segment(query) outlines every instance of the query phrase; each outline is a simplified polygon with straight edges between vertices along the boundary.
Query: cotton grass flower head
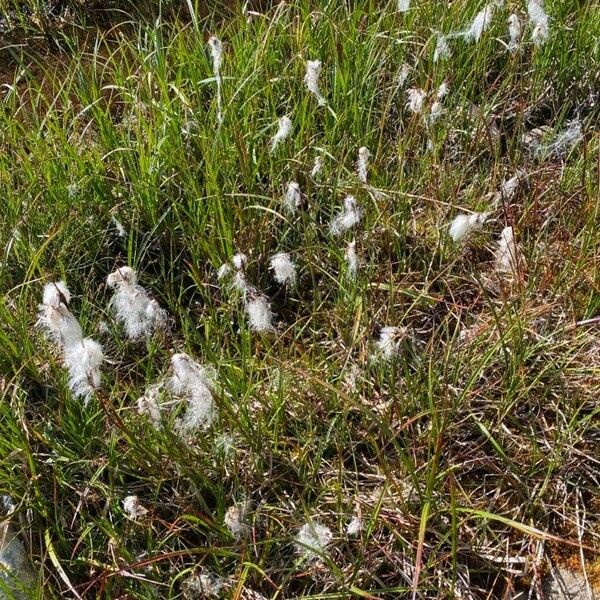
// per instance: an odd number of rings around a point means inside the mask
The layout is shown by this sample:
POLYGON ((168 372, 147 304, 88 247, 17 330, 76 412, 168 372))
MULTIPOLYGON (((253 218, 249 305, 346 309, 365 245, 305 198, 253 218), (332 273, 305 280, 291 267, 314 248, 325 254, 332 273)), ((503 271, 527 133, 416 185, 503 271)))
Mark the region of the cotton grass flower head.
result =
POLYGON ((512 52, 517 50, 522 37, 522 25, 520 20, 518 16, 513 13, 508 18, 508 26, 509 36, 508 49, 512 52))
POLYGON ((314 160, 313 166, 311 172, 311 178, 316 179, 317 177, 321 172, 324 165, 324 160, 322 156, 321 155, 317 155, 314 160))
POLYGON ((450 57, 452 53, 448 41, 451 38, 438 32, 436 45, 433 56, 433 62, 436 63, 440 60, 446 59, 450 57))
POLYGON ((410 0, 397 0, 397 11, 403 13, 403 12, 407 12, 410 8, 410 0))
POLYGON ((273 276, 276 282, 282 285, 286 285, 291 287, 295 285, 297 276, 296 267, 291 258, 289 253, 281 252, 274 255, 270 258, 270 268, 273 272, 273 276))
POLYGON ((104 360, 104 356, 101 345, 90 338, 85 338, 78 342, 65 348, 64 362, 69 374, 69 387, 75 396, 83 398, 86 405, 94 391, 100 387, 101 379, 101 373, 100 368, 104 360))
POLYGON ((64 281, 48 283, 44 286, 42 303, 38 307, 38 318, 37 325, 43 328, 51 339, 63 349, 76 344, 80 342, 83 336, 81 327, 77 319, 68 308, 71 299, 71 295, 64 281))
POLYGON ((363 525, 361 518, 357 515, 354 515, 350 522, 348 524, 346 529, 346 533, 348 537, 354 537, 358 535, 362 531, 363 525))
POLYGON ((274 136, 271 139, 271 152, 275 152, 276 149, 282 141, 289 137, 293 129, 293 125, 291 119, 287 115, 281 117, 278 122, 278 129, 274 136))
POLYGON ((460 214, 454 218, 449 228, 449 234, 454 242, 458 242, 473 232, 481 229, 489 216, 489 212, 477 212, 470 214, 460 214))
POLYGON ((463 38, 467 41, 473 41, 478 42, 481 38, 484 31, 488 28, 491 23, 495 6, 494 3, 487 3, 482 10, 478 12, 468 29, 463 32, 463 38))
POLYGON ((322 96, 319 85, 319 78, 322 67, 321 61, 317 60, 309 60, 306 64, 306 71, 304 79, 304 82, 307 88, 316 98, 319 106, 325 106, 327 103, 326 99, 322 96))
POLYGON ((410 112, 417 114, 422 112, 423 106, 426 96, 426 94, 424 90, 417 88, 410 88, 406 93, 407 98, 407 102, 406 106, 410 112))
POLYGON ((358 153, 357 168, 357 174, 358 178, 362 183, 366 184, 368 176, 368 164, 370 156, 370 153, 367 147, 364 146, 359 149, 358 153))
POLYGON ((349 194, 344 200, 344 209, 339 213, 334 218, 331 224, 330 229, 333 235, 340 235, 353 227, 359 223, 362 217, 362 213, 355 197, 349 194))
POLYGON ((376 357, 388 361, 393 359, 399 355, 401 344, 406 337, 407 332, 405 328, 390 326, 384 326, 377 329, 375 333, 375 339, 376 357))
POLYGON ((267 297, 261 292, 255 288, 249 288, 246 299, 245 308, 249 324, 251 330, 257 332, 272 332, 276 330, 273 324, 273 315, 270 303, 267 297))
POLYGON ((225 590, 229 585, 228 581, 205 569, 201 569, 198 573, 191 576, 182 584, 182 590, 184 598, 191 600, 195 600, 209 598, 221 598, 225 590))
POLYGON ((161 409, 159 400, 162 387, 162 383, 151 385, 146 389, 144 395, 139 398, 137 402, 137 412, 141 415, 147 415, 151 421, 156 426, 160 425, 161 418, 161 409))
POLYGON ((289 214, 293 214, 301 207, 302 201, 302 197, 300 187, 298 183, 292 180, 287 186, 284 198, 284 205, 285 211, 289 214))
POLYGON ((333 535, 330 529, 319 523, 313 522, 303 524, 297 534, 295 540, 296 551, 306 560, 310 562, 319 559, 325 554, 327 546, 332 542, 333 535))
POLYGON ((130 519, 135 520, 142 518, 147 515, 148 511, 141 503, 138 496, 134 495, 130 495, 125 498, 122 503, 124 512, 130 519))
POLYGON ((345 256, 347 268, 348 276, 353 279, 355 279, 357 275, 358 271, 358 257, 356 249, 356 240, 353 240, 347 244, 345 252, 345 256))
POLYGON ((408 63, 403 63, 400 68, 396 81, 396 86, 398 89, 403 87, 407 80, 412 68, 408 63))
POLYGON ((251 527, 247 522, 250 506, 247 501, 243 501, 232 506, 226 511, 224 518, 225 525, 237 540, 248 537, 251 532, 251 527))
POLYGON ((172 375, 167 382, 168 389, 176 396, 187 401, 188 405, 184 415, 177 421, 177 427, 181 433, 186 433, 208 427, 216 416, 216 409, 214 403, 212 391, 215 384, 215 375, 213 370, 202 366, 185 353, 177 353, 172 356, 171 361, 172 375))
POLYGON ((137 274, 132 268, 125 266, 116 270, 107 277, 107 285, 116 290, 110 302, 112 308, 118 321, 124 325, 126 336, 132 340, 137 340, 150 337, 155 331, 168 329, 168 317, 166 311, 159 306, 157 302, 150 297, 145 289, 137 283, 137 274))
POLYGON ((516 274, 518 270, 519 252, 512 227, 508 226, 503 229, 498 239, 495 259, 496 265, 496 270, 502 272, 509 272, 513 274, 516 274))
POLYGON ((569 122, 564 130, 557 134, 546 143, 540 143, 535 149, 535 157, 542 160, 551 157, 559 158, 563 156, 583 138, 582 127, 581 122, 577 119, 569 122))
POLYGON ((528 0, 527 9, 529 20, 533 28, 532 35, 532 41, 537 45, 543 44, 549 35, 549 18, 543 6, 543 0, 528 0))
POLYGON ((223 120, 222 111, 222 100, 221 95, 222 81, 220 72, 222 63, 222 54, 223 54, 221 41, 217 38, 213 36, 208 41, 208 43, 213 63, 213 70, 217 86, 217 121, 221 124, 223 120))

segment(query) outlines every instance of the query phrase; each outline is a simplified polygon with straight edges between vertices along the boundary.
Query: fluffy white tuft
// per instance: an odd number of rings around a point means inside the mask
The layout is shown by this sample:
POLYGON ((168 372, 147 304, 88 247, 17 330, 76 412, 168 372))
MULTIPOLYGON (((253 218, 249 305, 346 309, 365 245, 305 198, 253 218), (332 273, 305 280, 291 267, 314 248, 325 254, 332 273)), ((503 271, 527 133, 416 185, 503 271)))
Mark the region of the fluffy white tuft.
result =
POLYGON ((517 272, 519 259, 518 254, 518 247, 515 240, 513 228, 509 226, 503 229, 498 240, 496 254, 496 270, 503 272, 510 272, 514 274, 517 272))
POLYGON ((238 540, 249 536, 251 532, 251 527, 247 522, 249 507, 249 503, 244 501, 233 505, 226 512, 224 518, 224 522, 228 529, 234 536, 238 540))
POLYGON ((466 41, 473 41, 478 42, 480 39, 483 33, 489 26, 493 17, 494 7, 494 3, 488 3, 482 10, 478 12, 468 29, 464 31, 463 36, 466 41))
POLYGON ((123 267, 110 274, 107 278, 107 284, 111 287, 115 288, 115 292, 110 302, 117 319, 124 326, 127 337, 132 340, 137 340, 150 337, 155 331, 167 329, 168 324, 168 316, 165 310, 160 307, 157 302, 150 297, 145 289, 137 284, 137 273, 129 267, 123 267))
POLYGON ((304 78, 304 82, 308 90, 314 95, 318 102, 319 106, 325 106, 327 103, 326 99, 322 96, 319 86, 319 78, 322 67, 321 61, 317 60, 307 61, 306 68, 306 73, 304 78))
POLYGON ((69 372, 69 387, 76 396, 84 398, 86 403, 95 390, 100 387, 101 379, 101 375, 100 368, 104 359, 102 348, 99 344, 90 338, 84 338, 80 342, 65 348, 64 362, 69 372))
POLYGON ((354 196, 349 195, 344 200, 344 210, 339 213, 333 220, 330 227, 332 234, 339 235, 350 229, 359 223, 362 216, 361 210, 354 196))
POLYGON ((411 66, 404 62, 401 66, 396 82, 397 88, 402 88, 406 82, 411 70, 411 66))
POLYGON ((273 324, 273 315, 268 298, 258 290, 252 288, 248 290, 245 308, 251 330, 258 332, 271 332, 276 330, 273 324))
POLYGON ((533 27, 532 36, 532 41, 537 45, 541 45, 548 38, 549 32, 549 18, 543 6, 542 0, 529 0, 527 6, 528 17, 533 27))
POLYGON ((407 12, 410 8, 410 0, 397 0, 397 11, 400 12, 407 12))
POLYGON ((275 135, 271 139, 271 152, 275 152, 276 149, 282 141, 289 137, 292 132, 293 127, 291 119, 287 116, 282 116, 278 122, 278 129, 275 135))
POLYGON ((449 233, 454 242, 458 242, 473 232, 481 229, 489 216, 488 212, 481 212, 483 213, 461 214, 454 218, 449 228, 449 233))
POLYGON ((149 512, 141 503, 138 496, 134 495, 130 495, 125 498, 122 503, 124 512, 130 519, 135 520, 142 518, 149 512))
POLYGON ((324 165, 324 161, 323 156, 319 155, 315 157, 313 165, 311 172, 311 177, 314 179, 319 175, 324 165))
POLYGON ((287 213, 294 214, 300 207, 302 202, 302 198, 299 184, 294 181, 289 183, 288 184, 284 199, 284 207, 287 213))
POLYGON ((220 40, 213 36, 208 41, 209 46, 213 62, 213 70, 217 86, 217 119, 220 124, 223 120, 222 111, 222 106, 221 91, 222 81, 220 71, 222 63, 222 44, 220 40))
POLYGON ((358 179, 363 183, 367 184, 368 170, 368 162, 370 157, 370 153, 367 147, 363 146, 358 150, 357 171, 358 179))
POLYGON ((386 360, 391 360, 399 354, 401 342, 406 338, 406 329, 393 326, 385 326, 379 330, 375 345, 378 356, 386 360))
POLYGON ((356 240, 353 240, 347 244, 345 252, 345 257, 347 266, 348 274, 352 279, 356 278, 358 271, 358 257, 356 249, 356 240))
POLYGON ((559 158, 561 157, 581 140, 583 136, 581 123, 577 118, 569 123, 565 129, 559 133, 547 143, 539 144, 535 149, 535 156, 540 159, 544 159, 551 156, 559 158))
POLYGON ((185 433, 209 426, 216 415, 216 409, 214 404, 212 392, 215 378, 213 370, 202 366, 185 353, 177 353, 171 359, 172 375, 167 384, 172 393, 182 399, 187 400, 188 405, 184 414, 178 421, 177 426, 180 431, 185 433))
POLYGON ((160 393, 162 385, 160 383, 151 385, 146 389, 144 395, 137 400, 137 412, 142 415, 147 415, 154 425, 157 427, 161 419, 161 410, 159 401, 160 393))
POLYGON ((424 101, 426 97, 426 94, 424 90, 416 88, 412 88, 406 91, 407 99, 407 103, 406 105, 409 111, 413 113, 420 113, 422 110, 424 101))
POLYGON ((452 53, 448 41, 450 37, 439 33, 437 39, 436 47, 434 51, 433 58, 433 62, 436 63, 441 59, 446 59, 450 57, 452 53))
POLYGON ((509 50, 513 52, 517 50, 522 37, 522 26, 518 16, 513 13, 508 17, 508 21, 509 41, 508 46, 509 50))
POLYGON ((291 286, 295 285, 297 273, 296 272, 296 267, 292 261, 289 253, 281 252, 272 256, 270 260, 270 268, 273 272, 274 279, 281 285, 287 285, 291 286))
POLYGON ((317 559, 324 555, 327 547, 332 541, 333 535, 330 529, 319 523, 313 522, 304 524, 298 532, 295 539, 296 549, 298 553, 302 555, 305 560, 312 561, 317 559))
POLYGON ((348 537, 353 537, 358 535, 361 531, 363 527, 363 523, 359 516, 355 515, 348 524, 346 529, 346 533, 348 537))

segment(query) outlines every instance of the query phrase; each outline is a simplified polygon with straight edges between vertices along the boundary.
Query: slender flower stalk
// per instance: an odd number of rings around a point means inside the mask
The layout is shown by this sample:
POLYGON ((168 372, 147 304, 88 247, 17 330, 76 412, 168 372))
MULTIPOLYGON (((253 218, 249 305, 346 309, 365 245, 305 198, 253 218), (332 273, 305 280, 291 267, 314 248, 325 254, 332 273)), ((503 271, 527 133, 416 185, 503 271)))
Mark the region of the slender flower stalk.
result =
POLYGON ((323 106, 327 105, 326 99, 322 96, 319 85, 319 78, 322 67, 321 61, 317 60, 307 61, 306 68, 306 73, 304 78, 304 82, 307 88, 316 98, 319 106, 323 106))
POLYGON ((222 108, 222 80, 221 76, 222 54, 222 44, 220 40, 213 36, 208 41, 213 63, 213 70, 217 86, 217 120, 220 125, 223 121, 222 108))
POLYGON ((274 153, 276 149, 282 141, 289 137, 292 131, 293 127, 291 119, 287 116, 282 116, 278 122, 278 129, 275 135, 271 139, 271 152, 274 153))

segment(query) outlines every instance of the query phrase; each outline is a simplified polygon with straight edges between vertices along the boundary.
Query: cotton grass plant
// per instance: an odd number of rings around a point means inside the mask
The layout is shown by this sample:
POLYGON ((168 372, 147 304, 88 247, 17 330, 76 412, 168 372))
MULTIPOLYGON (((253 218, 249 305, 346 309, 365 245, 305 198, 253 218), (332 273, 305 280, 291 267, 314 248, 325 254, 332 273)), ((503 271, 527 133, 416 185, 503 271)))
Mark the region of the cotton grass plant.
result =
POLYGON ((534 599, 551 564, 595 570, 597 539, 598 300, 596 291, 598 227, 596 52, 600 18, 586 3, 545 2, 548 29, 527 3, 506 3, 472 26, 488 2, 410 2, 405 12, 397 2, 292 2, 230 7, 223 15, 191 2, 175 14, 138 3, 119 13, 103 6, 102 21, 112 26, 76 36, 91 16, 57 3, 50 18, 31 3, 20 20, 31 25, 11 47, 2 82, 0 262, 0 493, 13 497, 12 519, 35 569, 39 598, 237 598, 502 598, 519 593, 534 599), (453 218, 489 215, 454 243, 449 231, 453 218), (304 82, 308 59, 323 63, 317 80, 326 108, 304 82), (288 183, 298 183, 301 203, 285 210, 288 183), (507 19, 515 14, 523 32, 513 49, 507 19), (94 348, 88 338, 101 345, 100 387, 95 387, 94 348), (65 365, 66 347, 76 347, 72 372, 65 365), (79 383, 94 385, 90 396, 76 396, 79 383), (368 148, 370 157, 359 170, 359 148, 368 148), (34 327, 41 297, 40 326, 34 327))

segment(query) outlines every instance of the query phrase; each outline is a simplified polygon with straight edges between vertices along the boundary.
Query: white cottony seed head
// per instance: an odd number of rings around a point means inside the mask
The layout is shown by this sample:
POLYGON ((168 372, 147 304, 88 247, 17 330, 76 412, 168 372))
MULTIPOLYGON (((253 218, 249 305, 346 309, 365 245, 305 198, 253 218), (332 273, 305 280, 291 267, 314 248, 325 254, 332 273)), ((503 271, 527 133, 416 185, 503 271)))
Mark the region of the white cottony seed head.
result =
POLYGON ((101 376, 100 369, 102 363, 104 359, 102 348, 97 342, 89 338, 84 338, 78 343, 73 344, 65 349, 64 361, 69 373, 69 387, 76 396, 84 398, 86 405, 95 390, 100 387, 101 376))
POLYGON ((397 88, 403 87, 409 75, 411 70, 411 66, 407 63, 403 63, 400 69, 396 82, 397 88))
POLYGON ((274 152, 280 143, 287 138, 291 134, 293 127, 291 119, 287 116, 282 116, 278 122, 278 129, 276 133, 271 140, 271 151, 274 152))
POLYGON ((463 34, 464 39, 467 41, 479 41, 483 33, 489 26, 491 22, 494 10, 494 3, 489 3, 476 15, 470 26, 463 34))
POLYGON ((251 532, 251 528, 247 521, 249 506, 247 502, 240 502, 242 503, 235 504, 228 509, 224 517, 224 523, 236 539, 248 537, 251 532))
POLYGON ((353 279, 356 278, 358 271, 358 257, 356 249, 356 240, 352 240, 352 241, 348 243, 345 251, 345 255, 349 277, 353 279))
POLYGON ((362 521, 359 516, 355 515, 352 519, 348 524, 346 529, 346 533, 348 537, 353 537, 358 535, 362 529, 363 525, 362 521))
POLYGON ((220 73, 220 69, 222 64, 222 45, 221 41, 217 38, 213 36, 208 41, 209 46, 213 62, 213 68, 215 76, 219 77, 220 73))
POLYGON ((549 18, 546 12, 545 12, 542 0, 529 0, 528 2, 527 9, 530 22, 533 28, 532 35, 532 41, 537 45, 541 45, 548 38, 549 32, 549 18))
POLYGON ((508 17, 508 21, 509 41, 508 46, 509 50, 514 52, 518 47, 521 40, 522 34, 522 26, 518 16, 513 13, 508 17))
POLYGON ((370 153, 367 147, 364 146, 359 149, 358 153, 357 170, 358 179, 363 183, 367 183, 368 171, 368 162, 370 157, 370 153))
POLYGON ((484 211, 483 213, 463 214, 458 215, 452 222, 449 228, 449 233, 454 242, 458 242, 474 231, 480 230, 490 214, 484 211))
POLYGON ((251 288, 248 292, 245 307, 249 323, 250 329, 257 332, 271 332, 276 330, 273 324, 273 315, 269 301, 267 297, 259 291, 251 288))
POLYGON ((416 88, 412 88, 407 91, 407 107, 410 112, 416 113, 420 113, 422 110, 424 101, 426 97, 426 94, 424 90, 416 88))
POLYGON ((295 213, 300 207, 302 202, 302 198, 299 184, 296 182, 290 182, 287 187, 284 199, 284 207, 286 211, 290 214, 295 213))
POLYGON ((496 253, 496 270, 503 272, 509 272, 515 274, 518 269, 518 264, 519 260, 518 255, 518 248, 515 240, 513 228, 509 226, 503 229, 498 240, 498 243, 496 253))
POLYGON ((216 415, 212 392, 214 386, 215 376, 214 372, 210 369, 202 366, 185 353, 177 353, 170 359, 173 373, 167 384, 172 393, 184 400, 187 400, 188 404, 186 411, 176 424, 180 432, 185 433, 209 426, 216 415))
POLYGON ((314 179, 318 176, 322 169, 324 164, 324 161, 323 156, 319 155, 315 157, 313 165, 311 172, 311 177, 314 179))
POLYGON ((409 10, 410 6, 410 0, 397 0, 397 8, 398 12, 406 12, 409 10))
POLYGON ((306 67, 306 73, 304 79, 305 84, 308 90, 314 95, 317 100, 319 105, 323 106, 327 104, 326 100, 322 95, 320 90, 318 81, 322 67, 321 61, 317 60, 312 60, 307 62, 306 67))
POLYGON ((344 201, 344 210, 337 215, 333 220, 330 227, 332 234, 339 235, 350 229, 359 223, 362 216, 361 210, 354 196, 348 195, 344 201))
POLYGON ((298 532, 295 539, 296 549, 298 553, 302 555, 304 559, 311 561, 315 560, 324 555, 326 548, 332 541, 333 535, 330 529, 323 525, 316 522, 304 524, 298 532))
POLYGON ((274 278, 279 284, 293 286, 296 281, 296 268, 290 257, 289 253, 281 252, 272 256, 270 260, 270 268, 273 272, 274 278))
POLYGON ((393 326, 385 326, 380 329, 376 341, 376 345, 377 355, 386 360, 391 360, 399 354, 401 342, 406 338, 406 329, 393 326))
POLYGON ((448 41, 449 37, 440 33, 437 38, 436 49, 435 47, 433 58, 433 62, 436 63, 441 59, 445 59, 450 57, 452 53, 448 41))
POLYGON ((149 512, 140 502, 139 497, 135 495, 131 495, 126 497, 123 501, 123 509, 126 515, 132 520, 136 520, 145 516, 149 512))

